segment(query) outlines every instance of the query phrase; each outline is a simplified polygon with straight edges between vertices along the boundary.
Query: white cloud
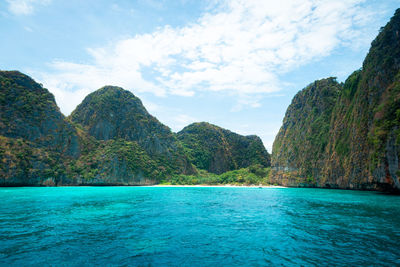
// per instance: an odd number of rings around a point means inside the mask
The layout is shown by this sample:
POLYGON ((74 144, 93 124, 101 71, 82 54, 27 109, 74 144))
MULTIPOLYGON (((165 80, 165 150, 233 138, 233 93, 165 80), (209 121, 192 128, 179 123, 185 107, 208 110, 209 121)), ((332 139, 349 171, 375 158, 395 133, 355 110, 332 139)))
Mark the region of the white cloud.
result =
POLYGON ((25 26, 24 29, 28 32, 33 32, 33 29, 27 26, 25 26))
POLYGON ((237 112, 243 110, 243 109, 248 107, 253 108, 257 108, 261 107, 261 105, 259 101, 261 100, 261 97, 258 95, 252 95, 240 94, 236 104, 231 109, 232 112, 237 112))
POLYGON ((28 15, 33 13, 36 5, 47 5, 52 1, 50 0, 6 0, 8 3, 8 8, 10 12, 16 15, 28 15))
POLYGON ((360 33, 362 26, 367 25, 368 21, 355 15, 363 12, 362 0, 304 0, 300 1, 286 0, 236 0, 234 1, 215 1, 215 11, 203 15, 196 23, 178 28, 164 27, 152 33, 133 36, 106 47, 87 49, 92 58, 92 62, 84 64, 62 61, 55 61, 50 64, 53 70, 38 77, 50 90, 65 94, 65 98, 56 97, 65 113, 71 112, 73 106, 81 101, 80 93, 94 90, 106 84, 118 85, 130 90, 142 92, 151 92, 161 97, 168 94, 186 96, 192 96, 201 91, 229 92, 241 96, 235 111, 243 106, 257 107, 260 96, 281 90, 282 84, 278 76, 315 60, 329 55, 333 50, 345 45, 351 45, 351 39, 360 33), (75 90, 79 97, 68 98, 68 94, 74 95, 75 90))

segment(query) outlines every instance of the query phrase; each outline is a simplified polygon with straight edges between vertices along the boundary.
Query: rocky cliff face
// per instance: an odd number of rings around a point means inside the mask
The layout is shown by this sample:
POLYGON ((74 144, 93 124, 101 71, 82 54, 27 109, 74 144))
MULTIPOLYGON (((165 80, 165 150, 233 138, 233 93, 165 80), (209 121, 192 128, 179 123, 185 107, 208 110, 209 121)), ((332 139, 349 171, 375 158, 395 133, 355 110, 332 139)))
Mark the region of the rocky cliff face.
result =
POLYGON ((72 125, 62 114, 59 110, 52 95, 47 90, 27 76, 17 71, 0 71, 0 185, 37 185, 45 182, 50 175, 59 176, 58 170, 63 168, 61 163, 78 159, 81 153, 78 136, 76 130, 72 125))
POLYGON ((400 10, 397 10, 393 18, 381 31, 377 38, 373 42, 361 70, 354 72, 343 85, 328 83, 322 85, 320 80, 314 84, 319 84, 314 91, 311 85, 296 95, 286 114, 283 125, 274 143, 272 162, 274 172, 273 176, 275 181, 283 184, 295 186, 313 186, 335 188, 366 189, 396 191, 400 190, 399 177, 400 131, 400 10), (321 110, 322 105, 327 107, 320 116, 315 116, 313 109, 321 110), (313 103, 308 100, 314 98, 319 98, 317 102, 313 103), (307 152, 315 153, 315 157, 310 156, 307 152), (302 95, 307 95, 306 99, 302 99, 302 95))
POLYGON ((82 125, 87 132, 98 140, 116 140, 121 139, 130 142, 135 142, 153 159, 158 162, 160 166, 175 172, 187 174, 192 174, 195 172, 188 160, 184 152, 183 148, 169 128, 161 123, 147 112, 141 101, 130 92, 121 88, 112 86, 106 86, 88 95, 83 101, 72 113, 70 117, 72 121, 82 125))
POLYGON ((57 106, 53 95, 39 84, 35 82, 29 77, 17 71, 0 71, 0 135, 11 138, 19 138, 28 141, 37 146, 42 147, 73 157, 78 157, 80 153, 78 143, 78 139, 75 129, 62 114, 57 106))
POLYGON ((85 142, 81 157, 75 161, 71 161, 66 164, 65 175, 57 179, 55 184, 62 185, 149 185, 157 183, 160 179, 164 179, 169 175, 180 173, 178 169, 173 169, 164 162, 161 162, 147 154, 145 150, 139 146, 136 142, 132 142, 121 139, 104 141, 99 141, 85 134, 80 139, 85 142))
POLYGON ((272 164, 276 170, 287 172, 296 172, 307 178, 303 183, 315 182, 312 179, 320 177, 324 164, 326 155, 325 151, 329 138, 330 123, 333 109, 336 103, 342 87, 334 78, 329 78, 314 82, 296 94, 286 112, 283 124, 274 141, 273 150, 272 164))
POLYGON ((196 172, 184 153, 183 148, 170 130, 148 114, 138 98, 129 92, 117 87, 105 87, 88 96, 72 115, 72 123, 61 114, 52 95, 29 77, 18 72, 5 72, 0 72, 0 163, 0 186, 39 185, 136 185, 153 184, 172 175, 181 174, 192 174, 196 172))
POLYGON ((169 153, 178 149, 175 137, 168 127, 162 124, 154 117, 148 113, 139 98, 135 97, 132 93, 121 88, 112 86, 106 86, 88 95, 83 101, 72 113, 70 117, 72 121, 80 124, 86 128, 90 135, 94 136, 98 140, 122 139, 130 141, 135 141, 143 147, 149 154, 158 154, 169 153))
POLYGON ((254 164, 260 164, 265 167, 270 166, 270 156, 264 147, 260 138, 256 136, 242 136, 219 127, 208 123, 203 122, 201 123, 194 123, 184 128, 177 134, 179 139, 184 146, 192 162, 197 168, 206 170, 213 173, 220 174, 227 171, 247 167, 254 164))

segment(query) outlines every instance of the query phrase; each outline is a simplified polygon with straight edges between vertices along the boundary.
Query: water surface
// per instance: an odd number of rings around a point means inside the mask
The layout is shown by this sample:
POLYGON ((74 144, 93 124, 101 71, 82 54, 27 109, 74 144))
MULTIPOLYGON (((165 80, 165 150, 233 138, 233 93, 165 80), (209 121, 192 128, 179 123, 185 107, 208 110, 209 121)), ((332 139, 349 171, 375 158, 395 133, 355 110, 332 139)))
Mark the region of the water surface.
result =
POLYGON ((400 197, 370 192, 316 189, 242 188, 166 188, 144 187, 54 187, 50 188, 0 188, 0 265, 22 266, 27 265, 67 265, 71 266, 92 265, 136 265, 140 266, 181 265, 202 266, 225 265, 248 266, 271 265, 384 265, 389 266, 400 265, 400 197))

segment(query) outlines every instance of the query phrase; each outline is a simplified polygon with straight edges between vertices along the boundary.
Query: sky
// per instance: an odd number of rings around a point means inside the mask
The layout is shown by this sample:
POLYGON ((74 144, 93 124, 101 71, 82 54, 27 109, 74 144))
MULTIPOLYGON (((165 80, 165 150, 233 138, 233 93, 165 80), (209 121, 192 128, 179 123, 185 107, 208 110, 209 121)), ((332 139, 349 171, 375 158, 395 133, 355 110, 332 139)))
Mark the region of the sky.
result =
POLYGON ((176 132, 191 123, 205 121, 244 135, 256 134, 261 137, 266 148, 270 153, 274 139, 281 125, 287 108, 296 93, 317 79, 336 77, 341 83, 354 71, 360 68, 372 41, 400 5, 400 0, 201 0, 6 0, 0 0, 0 70, 18 70, 30 76, 53 93, 63 114, 68 116, 87 94, 106 85, 113 85, 122 87, 140 98, 148 111, 176 132))

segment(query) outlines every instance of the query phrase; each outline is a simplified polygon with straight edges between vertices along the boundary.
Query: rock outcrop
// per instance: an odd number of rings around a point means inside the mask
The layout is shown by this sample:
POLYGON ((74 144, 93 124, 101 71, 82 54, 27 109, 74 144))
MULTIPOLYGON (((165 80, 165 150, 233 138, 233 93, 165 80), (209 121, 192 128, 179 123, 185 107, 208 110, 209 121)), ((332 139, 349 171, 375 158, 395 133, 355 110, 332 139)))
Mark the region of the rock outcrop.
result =
POLYGON ((183 174, 195 174, 196 170, 189 161, 182 146, 170 130, 147 112, 139 100, 130 92, 117 87, 105 87, 89 95, 77 109, 72 113, 71 118, 65 118, 59 110, 51 93, 29 77, 18 72, 0 71, 0 163, 0 186, 43 185, 136 185, 153 184, 172 175, 183 174))
MULTIPOLYGON (((316 178, 320 177, 326 158, 325 150, 329 140, 330 123, 334 107, 337 102, 342 86, 337 82, 335 78, 329 78, 314 82, 296 94, 286 112, 282 127, 280 129, 274 141, 272 155, 272 165, 276 171, 280 171, 284 173, 298 174, 305 179, 300 181, 304 185, 308 184, 313 185, 316 178)), ((292 181, 294 184, 289 185, 296 185, 297 181, 292 181)))
POLYGON ((139 98, 135 97, 131 92, 115 86, 106 86, 88 95, 83 101, 72 113, 70 117, 72 121, 83 126, 84 130, 98 140, 123 140, 136 143, 147 153, 149 157, 157 161, 160 166, 170 170, 171 174, 175 172, 186 174, 193 174, 195 171, 184 153, 183 148, 170 129, 148 113, 139 98))
POLYGON ((89 134, 99 140, 122 139, 129 141, 134 141, 141 145, 150 155, 165 154, 169 154, 179 149, 176 139, 170 129, 148 113, 139 98, 135 97, 131 92, 115 86, 106 86, 88 95, 83 101, 72 113, 70 117, 73 122, 78 123, 85 127, 89 134))
POLYGON ((47 90, 27 76, 17 71, 0 71, 0 181, 0 185, 36 185, 43 184, 51 176, 60 176, 65 162, 76 160, 81 154, 78 135, 76 130, 73 126, 62 114, 57 106, 53 95, 47 90))
POLYGON ((320 187, 396 191, 400 190, 399 176, 400 138, 400 8, 391 20, 382 30, 373 42, 361 69, 355 72, 342 84, 337 84, 331 79, 319 81, 301 91, 295 97, 286 114, 283 125, 274 143, 272 161, 274 182, 294 186, 315 186, 320 187), (314 103, 312 99, 319 99, 314 103))
POLYGON ((194 123, 184 128, 177 134, 192 162, 197 168, 206 170, 213 173, 220 174, 227 171, 248 167, 255 164, 260 164, 265 167, 270 166, 270 156, 266 150, 260 138, 253 135, 247 136, 243 136, 211 124, 204 122, 199 123, 194 123))
POLYGON ((0 71, 0 135, 11 138, 20 138, 30 142, 39 147, 45 147, 54 151, 76 158, 80 154, 77 135, 75 129, 62 114, 57 106, 53 95, 47 90, 27 76, 17 71, 0 71))

